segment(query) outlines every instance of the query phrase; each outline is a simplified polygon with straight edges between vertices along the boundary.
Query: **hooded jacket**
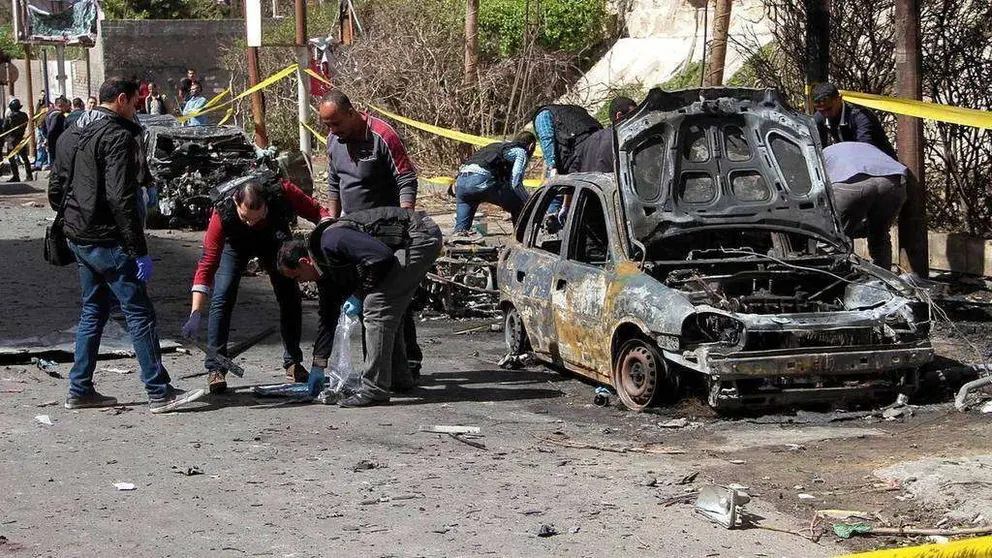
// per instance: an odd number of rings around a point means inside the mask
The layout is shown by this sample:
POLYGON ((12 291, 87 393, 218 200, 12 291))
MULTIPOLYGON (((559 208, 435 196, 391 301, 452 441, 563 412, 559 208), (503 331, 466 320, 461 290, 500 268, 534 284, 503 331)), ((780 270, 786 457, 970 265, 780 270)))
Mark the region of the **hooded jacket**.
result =
POLYGON ((65 232, 68 238, 77 244, 118 243, 131 258, 147 255, 147 247, 144 235, 139 177, 141 150, 138 138, 142 129, 136 122, 126 119, 103 107, 85 113, 61 138, 57 146, 57 154, 51 175, 48 194, 50 205, 57 210, 67 187, 69 191, 65 213, 65 232))

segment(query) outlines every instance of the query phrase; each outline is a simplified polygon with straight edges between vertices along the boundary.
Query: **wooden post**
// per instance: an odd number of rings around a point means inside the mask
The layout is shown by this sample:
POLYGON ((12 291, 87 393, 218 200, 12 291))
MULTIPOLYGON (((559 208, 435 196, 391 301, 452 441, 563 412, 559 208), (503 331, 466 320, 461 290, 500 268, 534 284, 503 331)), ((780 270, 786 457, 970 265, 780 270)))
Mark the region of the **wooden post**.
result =
POLYGON ((465 33, 464 74, 464 83, 468 84, 476 82, 478 56, 478 22, 479 0, 466 0, 465 33))
POLYGON ((806 82, 807 90, 806 101, 808 113, 812 114, 814 109, 810 93, 812 88, 817 84, 828 81, 829 77, 830 51, 830 0, 805 0, 806 4, 805 52, 806 68, 806 82))
MULTIPOLYGON (((906 201, 902 208, 898 221, 900 261, 900 266, 926 278, 929 271, 929 263, 925 192, 925 169, 922 121, 918 118, 902 115, 897 115, 897 149, 900 161, 915 175, 916 179, 908 181, 906 201)), ((895 4, 895 28, 894 32, 896 84, 895 96, 917 100, 922 99, 922 82, 921 78, 922 62, 920 46, 920 6, 918 0, 897 0, 895 4)))
POLYGON ((340 40, 342 44, 347 45, 353 44, 354 38, 354 29, 350 3, 348 0, 341 0, 339 4, 340 5, 339 18, 339 26, 340 40))
MULTIPOLYGON (((262 94, 261 90, 250 94, 254 126, 254 133, 255 141, 258 146, 263 148, 268 146, 268 141, 265 123, 265 118, 262 94)), ((247 47, 247 52, 249 76, 249 86, 254 88, 259 82, 258 47, 247 47)))
POLYGON ((28 121, 26 132, 28 134, 29 148, 29 155, 33 160, 36 156, 36 146, 34 126, 35 108, 36 101, 33 88, 31 48, 30 44, 24 44, 23 47, 25 58, 25 76, 27 88, 27 98, 24 104, 27 107, 28 121))
POLYGON ((723 82, 729 29, 732 9, 732 0, 716 0, 715 16, 713 26, 713 36, 709 50, 710 58, 706 65, 706 73, 704 77, 704 86, 711 87, 721 86, 723 82))

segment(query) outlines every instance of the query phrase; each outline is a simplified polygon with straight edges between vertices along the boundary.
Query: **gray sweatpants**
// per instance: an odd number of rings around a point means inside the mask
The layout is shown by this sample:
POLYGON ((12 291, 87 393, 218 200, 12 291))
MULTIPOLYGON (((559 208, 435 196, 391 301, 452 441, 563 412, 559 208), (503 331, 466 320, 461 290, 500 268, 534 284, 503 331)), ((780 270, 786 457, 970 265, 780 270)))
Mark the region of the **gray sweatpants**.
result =
POLYGON ((395 251, 395 256, 399 264, 393 272, 365 296, 363 314, 367 349, 363 369, 364 384, 370 391, 369 395, 378 400, 388 399, 392 387, 402 388, 413 386, 413 381, 408 364, 404 337, 401 333, 403 317, 419 285, 440 253, 443 235, 437 225, 425 214, 423 218, 422 226, 412 232, 409 249, 395 251))
POLYGON ((849 237, 856 238, 867 237, 869 254, 876 265, 886 269, 892 269, 892 245, 889 231, 895 221, 906 198, 906 189, 901 175, 881 177, 858 175, 854 181, 845 183, 832 183, 837 212, 842 226, 849 237))

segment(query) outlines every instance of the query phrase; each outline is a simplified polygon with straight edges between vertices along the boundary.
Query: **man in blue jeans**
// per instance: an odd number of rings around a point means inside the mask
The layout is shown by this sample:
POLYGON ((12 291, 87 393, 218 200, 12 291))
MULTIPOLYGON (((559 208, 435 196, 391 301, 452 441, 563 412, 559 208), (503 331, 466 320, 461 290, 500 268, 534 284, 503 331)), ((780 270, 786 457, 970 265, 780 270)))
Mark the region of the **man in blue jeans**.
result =
POLYGON ((477 206, 484 202, 496 204, 511 214, 511 218, 515 222, 529 195, 523 185, 523 177, 526 166, 536 146, 536 138, 531 132, 520 132, 511 142, 496 142, 479 149, 461 167, 454 186, 457 201, 454 234, 465 233, 471 229, 477 206))
POLYGON ((101 118, 85 126, 74 126, 60 138, 49 188, 49 201, 56 210, 65 196, 64 229, 79 270, 83 307, 76 333, 75 354, 65 408, 76 409, 116 405, 117 399, 96 392, 92 382, 102 333, 111 311, 111 296, 116 297, 124 314, 149 398, 151 413, 169 412, 202 397, 205 391, 186 392, 171 386, 169 376, 162 363, 154 309, 145 286, 153 271, 144 235, 139 178, 139 148, 137 144, 140 128, 134 121, 139 85, 135 80, 113 77, 101 84, 99 95, 101 118))

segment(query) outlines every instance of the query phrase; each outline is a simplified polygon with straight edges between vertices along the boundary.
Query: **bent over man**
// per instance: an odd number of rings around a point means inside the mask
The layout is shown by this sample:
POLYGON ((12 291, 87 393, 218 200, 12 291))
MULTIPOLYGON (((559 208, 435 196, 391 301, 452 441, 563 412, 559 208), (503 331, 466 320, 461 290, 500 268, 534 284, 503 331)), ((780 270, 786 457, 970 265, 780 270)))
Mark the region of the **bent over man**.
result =
POLYGON ((478 150, 460 168, 454 187, 457 200, 455 233, 466 232, 471 229, 477 207, 483 202, 494 203, 509 212, 514 224, 529 195, 523 185, 524 172, 531 156, 534 152, 537 140, 533 134, 525 131, 518 134, 513 141, 492 143, 478 150))
POLYGON ((226 388, 225 370, 213 353, 226 356, 231 320, 241 278, 250 260, 257 256, 269 276, 280 310, 280 326, 284 349, 283 365, 287 382, 301 382, 306 380, 306 370, 300 366, 303 357, 300 347, 302 316, 301 296, 297 283, 279 274, 276 257, 280 243, 291 238, 291 225, 297 215, 314 223, 329 215, 316 201, 290 182, 276 179, 271 174, 261 173, 245 181, 232 181, 218 188, 215 205, 203 242, 204 251, 194 277, 191 314, 183 329, 183 336, 194 339, 199 332, 202 313, 210 299, 207 327, 207 356, 204 364, 208 372, 208 385, 211 392, 223 392, 226 388))
POLYGON ((312 232, 307 242, 291 241, 283 244, 279 253, 279 262, 283 274, 294 279, 317 282, 320 300, 319 323, 314 349, 312 376, 322 377, 331 353, 334 333, 342 304, 352 294, 363 300, 366 350, 362 386, 357 392, 347 394, 338 402, 340 406, 353 407, 383 404, 389 402, 391 390, 404 391, 415 387, 407 360, 405 342, 401 330, 403 318, 418 286, 439 254, 442 241, 441 230, 425 213, 403 208, 384 207, 359 211, 336 220, 325 220, 312 232))

